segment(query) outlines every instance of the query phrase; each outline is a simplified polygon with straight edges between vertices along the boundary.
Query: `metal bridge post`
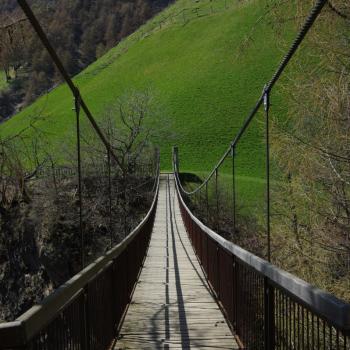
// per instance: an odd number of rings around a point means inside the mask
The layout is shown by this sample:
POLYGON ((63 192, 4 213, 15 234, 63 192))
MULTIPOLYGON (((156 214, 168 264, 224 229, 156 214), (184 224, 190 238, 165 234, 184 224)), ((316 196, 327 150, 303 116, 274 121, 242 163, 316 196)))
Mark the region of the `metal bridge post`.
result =
POLYGON ((107 155, 108 175, 108 185, 109 205, 109 220, 110 240, 110 247, 111 249, 113 245, 113 241, 112 222, 112 190, 111 171, 111 159, 110 152, 107 148, 107 155))
POLYGON ((266 226, 267 234, 267 260, 271 263, 271 244, 270 221, 270 151, 269 128, 269 119, 270 99, 269 92, 265 85, 264 92, 264 106, 266 118, 265 117, 266 127, 266 133, 265 137, 266 145, 266 202, 267 200, 266 207, 266 222, 267 228, 266 226))
POLYGON ((231 146, 232 158, 232 203, 233 227, 233 232, 235 235, 236 231, 236 192, 235 173, 235 146, 233 145, 231 146))
POLYGON ((221 301, 222 301, 221 298, 220 281, 220 252, 219 245, 217 242, 216 247, 216 255, 217 265, 217 269, 216 273, 217 275, 216 282, 217 280, 217 298, 221 301))
POLYGON ((206 199, 206 207, 207 221, 208 226, 209 224, 209 209, 208 194, 208 182, 206 182, 205 187, 206 195, 205 193, 206 199))
POLYGON ((219 229, 219 206, 218 189, 218 169, 216 169, 215 172, 215 186, 216 204, 216 224, 217 232, 219 229))
POLYGON ((83 291, 82 297, 83 299, 83 304, 81 308, 81 322, 80 337, 81 337, 80 341, 82 349, 90 350, 89 323, 88 300, 88 286, 86 286, 83 291))
POLYGON ((275 321, 274 317, 275 309, 274 303, 275 295, 274 287, 269 283, 268 278, 265 277, 264 280, 264 342, 265 350, 275 350, 275 321))
MULTIPOLYGON (((192 197, 193 197, 193 209, 195 213, 196 213, 198 204, 198 192, 195 192, 192 197)), ((196 214, 197 216, 198 214, 198 213, 196 214)))
POLYGON ((201 195, 201 189, 199 189, 198 192, 198 209, 199 217, 201 217, 202 216, 201 205, 202 200, 201 195))
POLYGON ((236 259, 234 255, 232 255, 232 281, 233 285, 232 290, 232 324, 235 329, 237 329, 238 309, 238 304, 237 300, 238 292, 238 283, 237 264, 236 259))
POLYGON ((179 172, 179 163, 178 152, 178 148, 179 147, 175 146, 173 148, 173 157, 175 165, 175 169, 178 174, 179 172))
POLYGON ((75 103, 76 125, 77 147, 77 157, 78 179, 78 185, 79 207, 79 230, 81 241, 81 262, 82 270, 85 266, 85 246, 83 229, 82 208, 82 182, 81 159, 81 153, 80 130, 80 92, 76 88, 74 97, 75 103))

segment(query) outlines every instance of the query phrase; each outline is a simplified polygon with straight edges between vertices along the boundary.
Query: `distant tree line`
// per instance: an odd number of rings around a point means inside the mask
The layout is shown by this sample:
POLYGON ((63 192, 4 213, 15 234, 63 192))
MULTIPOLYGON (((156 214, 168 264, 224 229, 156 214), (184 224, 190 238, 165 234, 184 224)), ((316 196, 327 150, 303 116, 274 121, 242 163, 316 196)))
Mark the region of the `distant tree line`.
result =
MULTIPOLYGON (((117 44, 120 40, 133 32, 142 24, 168 4, 170 0, 138 0, 134 1, 120 0, 52 0, 48 1, 40 0, 33 0, 29 2, 44 28, 68 72, 73 76, 100 57, 108 50, 117 44)), ((0 119, 11 116, 19 109, 35 100, 39 95, 48 90, 60 82, 60 77, 57 71, 15 1, 5 0, 0 5, 0 37, 0 69, 4 71, 8 83, 8 88, 0 92, 0 119)))

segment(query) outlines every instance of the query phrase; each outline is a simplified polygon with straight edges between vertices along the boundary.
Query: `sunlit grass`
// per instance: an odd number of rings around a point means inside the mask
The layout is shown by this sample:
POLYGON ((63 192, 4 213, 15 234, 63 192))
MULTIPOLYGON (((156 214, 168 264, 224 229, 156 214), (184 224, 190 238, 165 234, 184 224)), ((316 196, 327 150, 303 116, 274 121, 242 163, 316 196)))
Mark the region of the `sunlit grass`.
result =
MULTIPOLYGON (((159 130, 153 140, 161 148, 161 169, 171 171, 171 147, 175 144, 180 148, 182 169, 193 171, 202 171, 212 168, 241 126, 281 58, 280 45, 271 26, 263 21, 259 21, 259 29, 254 30, 254 41, 239 54, 241 45, 265 10, 265 0, 253 0, 245 2, 227 2, 227 9, 223 0, 194 2, 187 0, 179 0, 101 58, 76 77, 75 81, 93 114, 99 119, 108 105, 115 101, 118 97, 134 89, 151 89, 155 96, 160 113, 150 123, 154 129, 159 130), (160 19, 167 17, 171 13, 176 14, 185 8, 190 19, 185 25, 180 16, 160 29, 158 24, 160 19), (204 12, 208 10, 210 6, 214 6, 214 11, 208 15, 197 18, 189 8, 197 7, 204 12), (143 34, 152 29, 149 35, 143 34)), ((36 124, 43 132, 47 133, 56 147, 54 152, 62 156, 62 146, 73 133, 75 120, 72 109, 73 101, 71 93, 66 86, 62 85, 43 97, 1 126, 0 132, 4 135, 13 134, 26 127, 39 113, 44 119, 36 124)), ((262 146, 262 127, 254 124, 251 129, 247 146, 241 149, 242 171, 246 175, 259 177, 258 170, 254 164, 254 156, 262 146), (244 158, 251 162, 248 167, 244 158)))

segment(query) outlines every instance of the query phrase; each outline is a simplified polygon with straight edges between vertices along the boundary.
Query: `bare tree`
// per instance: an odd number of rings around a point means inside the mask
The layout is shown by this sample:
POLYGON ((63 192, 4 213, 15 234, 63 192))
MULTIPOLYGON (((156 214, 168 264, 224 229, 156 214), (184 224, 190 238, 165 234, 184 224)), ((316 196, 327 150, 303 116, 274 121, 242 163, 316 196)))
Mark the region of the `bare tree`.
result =
POLYGON ((37 173, 40 168, 47 162, 47 150, 46 154, 42 152, 44 139, 43 134, 33 125, 23 130, 17 134, 6 138, 0 138, 0 210, 3 214, 16 203, 23 201, 27 203, 31 200, 27 184, 37 173), (28 134, 30 128, 32 132, 28 134))
POLYGON ((147 163, 152 155, 150 155, 150 138, 152 134, 152 129, 147 124, 154 111, 153 102, 153 98, 150 92, 133 92, 118 99, 106 112, 104 125, 107 136, 117 157, 121 173, 121 183, 122 193, 121 197, 123 213, 123 218, 124 234, 127 234, 127 216, 130 209, 130 187, 133 183, 132 179, 138 167, 142 165, 142 162, 147 163))
MULTIPOLYGON (((349 300, 348 286, 350 275, 350 151, 349 143, 350 137, 350 82, 349 47, 346 43, 350 40, 350 23, 346 16, 350 10, 348 2, 341 0, 337 0, 324 10, 319 21, 304 45, 308 47, 294 63, 293 76, 284 87, 289 98, 287 118, 283 119, 276 118, 274 123, 273 142, 273 153, 282 177, 275 185, 274 195, 275 203, 274 210, 275 214, 274 227, 277 247, 275 259, 277 263, 308 280, 349 300), (314 57, 318 57, 318 63, 314 62, 314 57)), ((308 5, 298 1, 301 10, 308 5)))
MULTIPOLYGON (((107 108, 101 117, 101 126, 111 146, 116 159, 110 156, 102 143, 88 123, 82 122, 81 138, 82 142, 82 155, 83 173, 90 173, 95 182, 101 182, 100 187, 108 188, 108 157, 110 157, 114 187, 119 189, 114 195, 116 199, 114 205, 118 207, 117 211, 121 213, 123 231, 125 235, 130 231, 132 224, 128 219, 135 207, 138 196, 144 197, 143 189, 140 193, 134 189, 141 189, 142 183, 150 180, 150 171, 154 169, 154 148, 151 143, 151 139, 157 131, 149 125, 152 119, 157 117, 158 109, 155 105, 155 100, 150 91, 132 91, 119 98, 107 108), (105 175, 95 177, 91 174, 97 170, 105 175)), ((104 202, 109 194, 96 191, 94 201, 95 207, 104 202)), ((76 162, 76 155, 72 157, 76 162)))

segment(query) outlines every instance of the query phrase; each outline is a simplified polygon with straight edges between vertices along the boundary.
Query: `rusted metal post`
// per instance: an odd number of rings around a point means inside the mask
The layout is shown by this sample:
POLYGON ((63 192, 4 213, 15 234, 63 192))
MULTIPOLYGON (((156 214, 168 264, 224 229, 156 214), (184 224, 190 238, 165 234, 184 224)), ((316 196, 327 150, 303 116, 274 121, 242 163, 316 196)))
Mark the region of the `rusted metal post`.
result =
POLYGON ((266 118, 265 117, 266 126, 265 130, 266 132, 265 136, 266 150, 266 219, 267 241, 267 260, 271 263, 271 243, 270 220, 270 151, 269 128, 269 120, 270 98, 269 94, 265 86, 264 97, 264 106, 266 118))
POLYGON ((275 350, 275 322, 274 318, 275 310, 274 302, 275 298, 274 287, 268 282, 268 278, 266 276, 264 279, 264 345, 265 350, 275 350))
POLYGON ((216 224, 217 232, 219 229, 219 200, 218 195, 219 197, 218 190, 218 169, 216 169, 215 172, 215 186, 216 204, 216 224))
POLYGON ((205 192, 206 200, 206 210, 207 218, 207 222, 209 225, 209 208, 208 193, 208 182, 206 182, 205 187, 206 194, 205 192))
POLYGON ((216 245, 216 251, 217 269, 216 273, 217 277, 216 279, 217 287, 217 297, 220 301, 221 296, 220 285, 220 250, 218 242, 216 245))
POLYGON ((107 148, 107 156, 108 176, 108 186, 109 206, 109 222, 110 244, 110 248, 112 248, 113 244, 113 238, 112 219, 112 188, 111 169, 111 157, 110 152, 107 148))
POLYGON ((235 235, 236 231, 236 191, 235 172, 235 146, 233 145, 231 146, 232 158, 232 207, 233 225, 233 232, 235 235))
POLYGON ((232 290, 232 317, 233 327, 237 327, 238 312, 237 307, 238 301, 237 303, 238 287, 237 268, 237 266, 236 259, 234 255, 232 255, 232 277, 231 277, 233 285, 232 290))
POLYGON ((79 231, 81 243, 81 268, 83 269, 85 266, 85 245, 83 228, 82 197, 82 178, 81 157, 81 153, 80 130, 80 94, 78 88, 75 91, 75 103, 76 125, 77 147, 77 159, 78 181, 78 186, 79 208, 79 231))
POLYGON ((176 147, 175 145, 173 148, 173 154, 175 166, 175 170, 178 174, 180 172, 179 167, 178 149, 177 145, 176 147))

